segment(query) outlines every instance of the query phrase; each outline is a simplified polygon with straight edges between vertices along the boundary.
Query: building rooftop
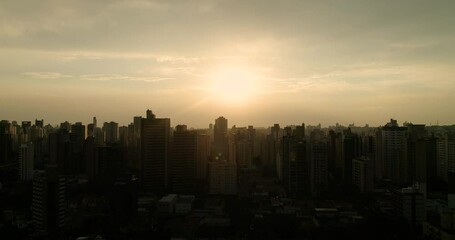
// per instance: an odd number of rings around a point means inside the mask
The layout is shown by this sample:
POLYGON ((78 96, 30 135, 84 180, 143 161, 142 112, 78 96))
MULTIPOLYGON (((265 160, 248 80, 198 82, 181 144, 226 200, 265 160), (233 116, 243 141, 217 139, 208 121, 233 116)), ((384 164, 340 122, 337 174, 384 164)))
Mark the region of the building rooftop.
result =
POLYGON ((176 200, 177 196, 177 194, 170 194, 166 196, 165 196, 158 201, 160 202, 171 202, 176 200))
POLYGON ((194 202, 195 198, 195 196, 193 195, 180 195, 178 198, 177 203, 189 203, 189 204, 194 202))

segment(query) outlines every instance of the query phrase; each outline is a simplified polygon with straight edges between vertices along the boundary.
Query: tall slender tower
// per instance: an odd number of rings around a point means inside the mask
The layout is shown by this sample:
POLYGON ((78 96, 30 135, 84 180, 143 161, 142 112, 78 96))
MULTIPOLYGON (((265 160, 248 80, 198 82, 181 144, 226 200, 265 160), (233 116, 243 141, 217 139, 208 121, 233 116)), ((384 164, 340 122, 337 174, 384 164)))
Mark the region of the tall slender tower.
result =
POLYGON ((47 165, 44 171, 38 171, 33 180, 32 214, 34 227, 37 232, 53 235, 59 232, 65 225, 66 211, 67 207, 66 202, 66 182, 65 178, 58 174, 58 169, 56 165, 47 165))
POLYGON ((19 176, 21 181, 29 181, 33 179, 34 159, 34 146, 31 142, 27 144, 22 144, 19 151, 19 176))
POLYGON ((170 177, 171 181, 172 189, 174 193, 194 193, 196 184, 197 164, 197 159, 198 137, 197 132, 193 131, 188 131, 185 125, 178 125, 175 132, 174 132, 172 144, 172 157, 170 167, 170 177))
POLYGON ((406 146, 406 127, 399 127, 396 120, 393 119, 382 128, 382 143, 384 163, 384 170, 385 176, 389 179, 391 179, 393 183, 398 184, 400 183, 401 176, 400 175, 400 168, 403 164, 405 156, 406 146))
POLYGON ((215 120, 214 131, 214 158, 217 159, 222 159, 227 160, 228 156, 228 139, 227 130, 228 120, 225 118, 221 116, 215 120))
POLYGON ((140 174, 142 190, 146 192, 163 193, 168 189, 168 173, 170 137, 170 118, 156 118, 155 115, 148 109, 147 114, 148 118, 143 118, 141 121, 141 153, 140 174))

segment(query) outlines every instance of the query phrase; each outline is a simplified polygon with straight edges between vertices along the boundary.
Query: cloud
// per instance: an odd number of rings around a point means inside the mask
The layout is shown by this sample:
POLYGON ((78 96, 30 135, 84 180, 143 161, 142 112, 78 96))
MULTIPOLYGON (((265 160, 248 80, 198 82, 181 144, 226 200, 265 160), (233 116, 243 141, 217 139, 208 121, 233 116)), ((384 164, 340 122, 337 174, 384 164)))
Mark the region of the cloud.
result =
POLYGON ((85 75, 81 75, 80 78, 84 80, 93 81, 131 81, 150 82, 150 83, 154 82, 158 82, 167 80, 171 80, 174 78, 164 77, 143 77, 129 76, 117 74, 87 74, 85 75))
POLYGON ((433 47, 439 44, 435 41, 428 41, 426 42, 395 42, 390 44, 389 46, 393 48, 395 48, 401 50, 410 49, 408 50, 416 49, 433 47))
POLYGON ((73 77, 72 75, 68 75, 56 72, 26 72, 22 74, 33 78, 42 79, 55 79, 68 78, 73 77))
POLYGON ((125 75, 117 74, 94 74, 72 75, 64 74, 57 72, 26 72, 21 74, 34 78, 39 79, 53 79, 53 80, 66 78, 79 79, 87 81, 124 81, 141 82, 145 82, 150 83, 163 81, 167 80, 171 80, 174 78, 166 77, 160 77, 156 76, 150 77, 142 77, 125 75))

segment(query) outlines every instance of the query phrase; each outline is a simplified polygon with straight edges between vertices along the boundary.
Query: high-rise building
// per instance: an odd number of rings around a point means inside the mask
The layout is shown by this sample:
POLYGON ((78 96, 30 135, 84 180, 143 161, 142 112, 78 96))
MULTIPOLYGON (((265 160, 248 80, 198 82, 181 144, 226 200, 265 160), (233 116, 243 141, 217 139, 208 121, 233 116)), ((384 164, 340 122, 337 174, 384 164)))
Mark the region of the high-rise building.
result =
POLYGON ((93 137, 94 135, 95 130, 97 127, 97 121, 96 117, 93 117, 93 121, 92 123, 87 125, 87 136, 89 136, 93 137))
POLYGON ((196 131, 188 131, 186 125, 177 125, 173 137, 172 146, 172 155, 170 167, 170 176, 172 191, 179 194, 192 193, 195 191, 196 185, 197 170, 198 146, 198 135, 196 131))
POLYGON ((214 159, 221 160, 227 160, 228 158, 228 133, 227 129, 228 121, 227 119, 221 116, 215 120, 214 131, 214 141, 213 146, 214 150, 213 155, 214 155, 214 159))
POLYGON ((451 139, 447 134, 441 138, 437 141, 437 167, 438 177, 446 181, 448 180, 448 176, 447 175, 449 171, 451 172, 455 172, 455 140, 451 139))
POLYGON ((308 158, 307 142, 304 136, 294 133, 290 134, 290 128, 287 132, 283 137, 282 144, 283 144, 282 155, 282 160, 280 166, 282 174, 281 174, 283 183, 287 191, 292 195, 302 196, 303 195, 309 195, 311 192, 310 186, 311 180, 310 169, 311 163, 308 158))
POLYGON ((382 135, 382 154, 384 161, 384 174, 386 178, 391 180, 395 184, 402 185, 400 173, 400 168, 405 160, 406 150, 406 127, 399 127, 396 120, 391 119, 391 121, 384 126, 381 131, 382 135))
POLYGON ((65 178, 58 174, 57 166, 54 165, 50 166, 46 166, 45 171, 36 171, 33 181, 32 211, 33 223, 36 232, 52 235, 56 234, 65 226, 67 205, 66 200, 66 182, 65 178))
POLYGON ((41 120, 35 119, 35 126, 42 128, 44 128, 44 121, 42 118, 41 120))
POLYGON ((373 162, 370 158, 366 157, 357 157, 352 160, 352 183, 358 187, 361 192, 369 192, 373 190, 374 186, 374 173, 373 162))
POLYGON ((103 129, 105 137, 105 142, 106 144, 110 144, 118 142, 119 137, 118 130, 118 123, 112 121, 110 122, 105 122, 103 125, 103 129))
POLYGON ((360 155, 361 150, 360 139, 358 135, 352 132, 350 128, 347 128, 349 129, 343 131, 343 167, 344 169, 343 174, 344 172, 343 178, 347 184, 352 182, 351 176, 352 178, 352 160, 360 155))
POLYGON ((412 187, 402 188, 392 191, 393 203, 394 210, 396 215, 403 217, 413 226, 421 226, 425 218, 426 212, 426 208, 424 194, 420 192, 419 186, 410 186, 412 187))
POLYGON ((249 128, 237 128, 236 130, 235 137, 235 141, 236 159, 237 165, 240 167, 251 167, 253 164, 253 160, 255 155, 254 150, 255 134, 255 130, 252 125, 247 127, 249 128))
POLYGON ((126 126, 122 126, 120 127, 119 128, 119 141, 120 145, 124 146, 128 146, 128 141, 129 143, 128 139, 129 135, 128 134, 128 127, 126 126))
POLYGON ((13 151, 12 153, 13 146, 13 142, 12 135, 9 133, 0 133, 0 164, 10 162, 13 157, 13 151))
POLYGON ((89 136, 85 141, 84 155, 85 165, 85 173, 88 178, 89 182, 94 182, 98 176, 97 153, 97 145, 95 141, 95 137, 89 136))
POLYGON ((438 139, 433 135, 426 139, 426 164, 427 170, 426 168, 427 176, 427 182, 434 181, 437 179, 437 141, 438 139))
POLYGON ((428 134, 424 124, 419 125, 409 124, 407 126, 407 140, 406 145, 407 151, 406 156, 406 160, 403 165, 404 170, 400 175, 403 182, 409 185, 419 182, 422 185, 426 184, 427 180, 427 138, 428 134))
POLYGON ((66 122, 60 123, 60 127, 58 128, 63 129, 64 129, 68 131, 68 133, 71 129, 71 125, 68 121, 64 121, 66 122))
POLYGON ((311 194, 314 196, 316 196, 327 189, 328 183, 328 143, 324 133, 320 130, 315 130, 311 133, 310 146, 310 164, 311 194))
POLYGON ((227 161, 230 163, 236 163, 237 165, 237 151, 236 136, 234 132, 232 132, 228 134, 228 148, 227 161))
POLYGON ((49 163, 57 165, 61 173, 69 173, 71 169, 71 165, 69 164, 70 156, 70 135, 68 130, 60 128, 56 131, 49 134, 49 163))
POLYGON ((198 134, 198 139, 197 162, 196 175, 198 180, 206 180, 207 178, 207 172, 208 174, 207 168, 210 157, 211 146, 210 137, 208 134, 198 134))
POLYGON ((76 122, 75 124, 71 125, 71 132, 70 134, 71 142, 73 142, 73 149, 72 149, 75 153, 79 153, 82 152, 84 140, 86 139, 86 130, 85 125, 84 125, 80 122, 76 122))
POLYGON ((375 139, 374 137, 375 145, 375 155, 374 159, 375 179, 380 180, 384 178, 385 178, 385 166, 383 154, 384 154, 383 149, 382 129, 378 128, 375 132, 375 139))
POLYGON ((110 207, 109 216, 113 227, 119 227, 129 223, 134 220, 137 215, 138 207, 137 184, 137 180, 129 175, 123 175, 125 176, 118 177, 113 184, 110 193, 109 203, 110 207))
POLYGON ((95 179, 100 183, 108 185, 112 184, 116 179, 117 177, 122 175, 125 171, 126 167, 125 154, 125 148, 121 146, 115 145, 111 145, 107 146, 103 146, 97 147, 97 152, 95 162, 95 179))
POLYGON ((134 132, 132 136, 133 146, 132 145, 133 150, 132 152, 134 153, 132 158, 135 166, 138 166, 141 161, 141 127, 142 117, 140 116, 135 116, 133 120, 134 128, 134 132))
POLYGON ((20 148, 19 149, 19 179, 22 181, 29 181, 33 179, 34 161, 34 146, 31 142, 27 144, 22 144, 20 148))
POLYGON ((144 118, 141 122, 141 153, 140 174, 142 190, 149 192, 161 193, 166 191, 168 187, 168 170, 169 158, 170 136, 170 118, 156 118, 153 114, 149 114, 151 118, 144 118))
POLYGON ((237 194, 237 166, 234 161, 232 163, 224 161, 213 161, 209 163, 209 194, 233 195, 237 194))

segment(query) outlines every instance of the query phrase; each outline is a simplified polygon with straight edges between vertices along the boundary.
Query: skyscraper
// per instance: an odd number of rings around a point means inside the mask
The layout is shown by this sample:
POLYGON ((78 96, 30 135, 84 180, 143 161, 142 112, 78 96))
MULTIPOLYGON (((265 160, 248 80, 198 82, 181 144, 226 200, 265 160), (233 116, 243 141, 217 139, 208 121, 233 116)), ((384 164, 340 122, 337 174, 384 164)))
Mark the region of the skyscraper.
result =
POLYGON ((310 145, 310 165, 311 193, 315 196, 319 194, 323 191, 327 189, 328 183, 328 147, 328 142, 326 137, 324 133, 319 129, 315 129, 311 134, 310 145))
POLYGON ((206 134, 198 134, 198 138, 197 163, 197 179, 202 180, 206 180, 207 178, 207 167, 210 156, 210 150, 211 144, 210 139, 210 135, 206 134))
POLYGON ((31 142, 27 144, 22 144, 19 150, 19 177, 21 181, 29 181, 33 179, 34 161, 34 147, 32 143, 31 142))
POLYGON ((352 183, 358 187, 361 192, 368 192, 373 190, 374 186, 373 187, 374 181, 374 172, 373 163, 371 159, 367 157, 358 157, 352 160, 352 183))
POLYGON ((65 178, 59 175, 58 172, 57 166, 53 165, 47 165, 45 171, 38 171, 34 177, 33 182, 32 213, 34 227, 37 232, 47 234, 53 235, 57 233, 65 226, 67 205, 66 200, 66 182, 65 178))
POLYGON ((49 158, 50 156, 49 163, 52 164, 56 164, 58 167, 61 173, 69 173, 71 169, 69 168, 71 167, 69 163, 70 157, 69 151, 70 149, 70 141, 69 143, 70 135, 68 130, 60 128, 55 132, 49 134, 49 158))
POLYGON ((147 192, 158 193, 165 192, 168 187, 168 173, 170 136, 170 118, 157 118, 152 114, 148 114, 150 118, 144 118, 141 122, 141 153, 140 174, 142 189, 147 192))
POLYGON ((437 142, 437 167, 438 177, 445 180, 446 182, 448 179, 448 172, 455 172, 455 140, 451 139, 447 134, 444 137, 440 138, 437 142))
POLYGON ((105 142, 106 144, 110 144, 118 142, 119 135, 118 132, 118 123, 112 121, 110 122, 105 122, 103 125, 103 129, 105 136, 105 142))
POLYGON ((406 136, 405 138, 406 131, 406 127, 399 127, 396 120, 393 119, 382 128, 382 156, 384 160, 384 173, 385 177, 391 180, 395 184, 400 184, 400 167, 404 160, 406 148, 406 136))
POLYGON ((174 193, 194 193, 196 185, 197 169, 197 158, 198 150, 197 152, 198 145, 197 136, 197 132, 193 131, 188 131, 185 125, 177 125, 174 134, 172 144, 172 155, 170 167, 170 177, 171 181, 172 189, 174 193))
POLYGON ((349 129, 343 131, 343 167, 344 169, 343 174, 343 178, 347 184, 352 182, 352 160, 357 157, 360 156, 361 149, 360 144, 361 143, 360 139, 358 135, 353 133, 352 132, 350 128, 347 128, 349 129))
POLYGON ((406 144, 407 150, 405 166, 406 172, 401 175, 405 175, 402 177, 403 181, 409 185, 419 182, 421 185, 427 182, 427 138, 428 134, 425 128, 425 125, 421 124, 420 125, 408 124, 407 127, 407 140, 406 144))
POLYGON ((227 130, 228 120, 225 118, 221 116, 215 120, 214 131, 214 145, 213 143, 214 151, 214 158, 217 159, 223 160, 227 160, 228 156, 228 139, 227 130))
POLYGON ((209 183, 209 193, 212 194, 233 195, 237 194, 237 165, 234 163, 223 161, 213 161, 209 163, 209 176, 210 174, 209 183))
POLYGON ((83 152, 84 142, 86 138, 86 130, 85 125, 84 125, 80 122, 76 122, 75 124, 71 125, 70 142, 70 146, 71 150, 70 154, 71 166, 71 173, 80 173, 84 172, 85 168, 85 164, 83 161, 83 152))
POLYGON ((306 195, 310 194, 310 181, 311 183, 310 174, 310 162, 307 155, 307 143, 305 138, 298 132, 291 132, 289 128, 283 138, 282 143, 283 145, 281 170, 282 168, 282 180, 285 187, 290 194, 295 195, 306 195))

